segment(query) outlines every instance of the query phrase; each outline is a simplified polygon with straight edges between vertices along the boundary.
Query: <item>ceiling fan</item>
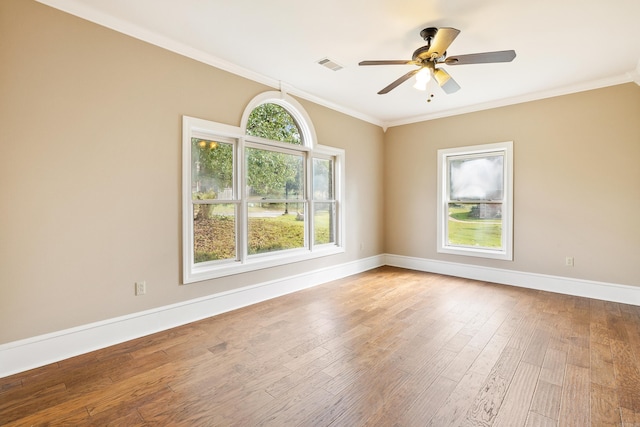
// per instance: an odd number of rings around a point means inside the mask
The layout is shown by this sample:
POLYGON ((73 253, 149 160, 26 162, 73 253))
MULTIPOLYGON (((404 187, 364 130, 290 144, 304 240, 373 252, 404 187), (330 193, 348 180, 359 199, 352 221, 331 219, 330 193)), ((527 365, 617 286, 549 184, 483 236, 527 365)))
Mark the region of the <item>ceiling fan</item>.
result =
POLYGON ((379 91, 378 94, 386 94, 413 76, 416 76, 416 88, 426 90, 426 84, 432 75, 444 92, 450 94, 457 91, 461 88, 446 71, 435 66, 440 64, 451 65, 459 65, 485 63, 510 62, 515 58, 516 54, 514 50, 496 51, 447 57, 447 49, 461 31, 457 29, 445 27, 441 28, 429 27, 420 31, 420 35, 428 44, 419 48, 413 53, 411 60, 369 60, 360 62, 359 66, 378 65, 416 65, 420 67, 410 71, 379 91))

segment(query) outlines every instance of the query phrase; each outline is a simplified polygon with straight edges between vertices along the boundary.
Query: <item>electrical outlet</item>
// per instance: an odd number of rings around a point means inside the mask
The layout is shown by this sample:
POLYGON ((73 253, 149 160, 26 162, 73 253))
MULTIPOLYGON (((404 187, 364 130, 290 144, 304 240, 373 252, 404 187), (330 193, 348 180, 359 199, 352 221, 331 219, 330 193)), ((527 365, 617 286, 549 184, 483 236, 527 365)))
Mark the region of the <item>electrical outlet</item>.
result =
POLYGON ((146 282, 144 281, 140 281, 142 282, 136 282, 135 285, 135 295, 138 296, 146 294, 146 282))
POLYGON ((574 266, 574 258, 572 257, 567 256, 565 259, 565 266, 572 267, 574 266))

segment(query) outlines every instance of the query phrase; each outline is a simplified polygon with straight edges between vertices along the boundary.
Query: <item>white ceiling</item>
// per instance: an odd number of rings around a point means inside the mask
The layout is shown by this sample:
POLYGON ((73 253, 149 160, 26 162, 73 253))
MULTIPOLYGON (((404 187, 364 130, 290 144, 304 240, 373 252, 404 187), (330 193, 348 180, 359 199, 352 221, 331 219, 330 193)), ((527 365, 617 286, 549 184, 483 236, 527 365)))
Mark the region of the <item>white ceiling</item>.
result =
POLYGON ((640 0, 333 0, 312 1, 296 0, 38 0, 43 3, 130 35, 210 64, 385 127, 456 114, 632 81, 640 84, 640 0), (360 60, 410 59, 414 50, 426 43, 418 34, 428 26, 458 28, 461 32, 448 51, 448 56, 490 51, 514 49, 518 56, 510 63, 443 66, 463 89, 448 96, 436 85, 426 93, 414 89, 411 82, 406 82, 386 95, 377 95, 378 91, 416 66, 403 65, 358 67, 360 60), (316 64, 323 58, 328 58, 345 67, 337 72, 316 64), (426 103, 429 93, 433 93, 432 102, 426 103))

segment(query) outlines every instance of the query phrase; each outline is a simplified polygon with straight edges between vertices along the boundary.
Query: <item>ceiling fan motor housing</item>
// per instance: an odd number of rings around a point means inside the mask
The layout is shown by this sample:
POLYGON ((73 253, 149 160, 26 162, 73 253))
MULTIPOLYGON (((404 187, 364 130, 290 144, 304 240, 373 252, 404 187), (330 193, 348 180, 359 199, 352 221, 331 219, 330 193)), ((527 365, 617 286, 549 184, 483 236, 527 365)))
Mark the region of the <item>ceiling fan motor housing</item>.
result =
POLYGON ((431 47, 430 45, 426 45, 419 48, 413 53, 412 57, 413 61, 419 62, 423 65, 427 65, 427 63, 431 62, 443 62, 446 58, 446 51, 441 55, 437 57, 432 57, 432 53, 429 52, 431 47))
POLYGON ((446 57, 446 52, 437 52, 440 56, 434 57, 434 52, 429 52, 431 48, 432 42, 434 38, 438 32, 438 28, 434 27, 427 27, 420 32, 420 36, 427 42, 427 45, 419 48, 414 52, 412 58, 414 61, 422 63, 423 66, 430 62, 443 62, 446 57))
POLYGON ((425 41, 430 42, 435 36, 438 31, 438 28, 434 27, 430 27, 423 29, 420 33, 420 35, 425 41))

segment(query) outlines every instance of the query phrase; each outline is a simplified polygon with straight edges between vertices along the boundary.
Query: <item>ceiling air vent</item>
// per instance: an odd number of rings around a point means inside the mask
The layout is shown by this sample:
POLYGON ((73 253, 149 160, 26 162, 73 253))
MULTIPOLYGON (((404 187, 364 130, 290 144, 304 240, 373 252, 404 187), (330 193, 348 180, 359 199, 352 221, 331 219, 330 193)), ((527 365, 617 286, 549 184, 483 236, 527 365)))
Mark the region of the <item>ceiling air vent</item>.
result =
POLYGON ((343 68, 342 66, 331 60, 327 58, 326 58, 319 60, 317 63, 333 71, 337 71, 343 68))

